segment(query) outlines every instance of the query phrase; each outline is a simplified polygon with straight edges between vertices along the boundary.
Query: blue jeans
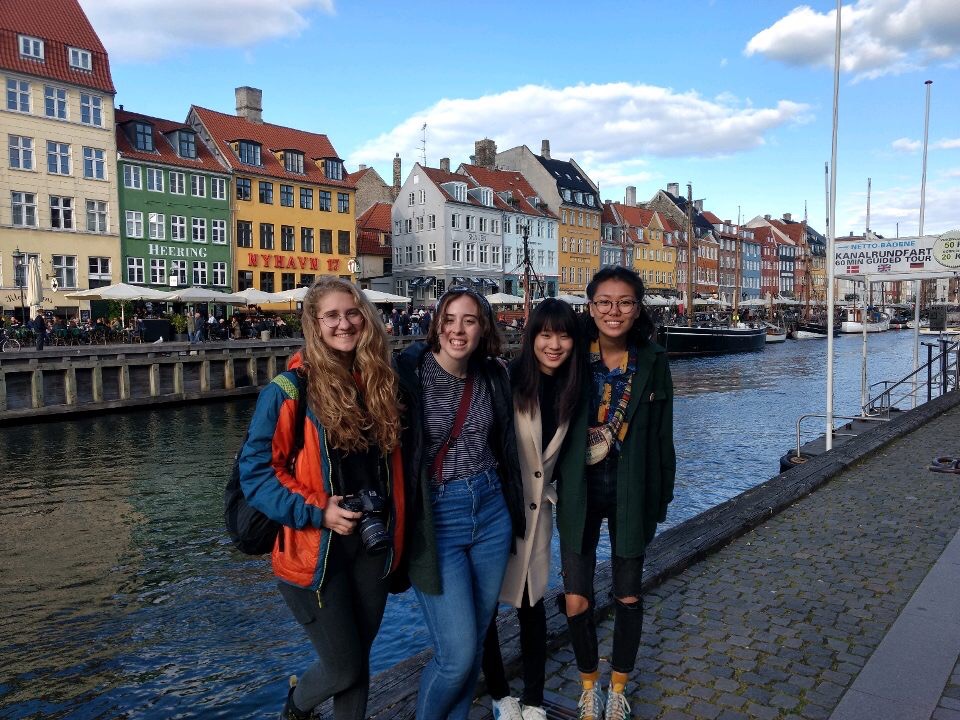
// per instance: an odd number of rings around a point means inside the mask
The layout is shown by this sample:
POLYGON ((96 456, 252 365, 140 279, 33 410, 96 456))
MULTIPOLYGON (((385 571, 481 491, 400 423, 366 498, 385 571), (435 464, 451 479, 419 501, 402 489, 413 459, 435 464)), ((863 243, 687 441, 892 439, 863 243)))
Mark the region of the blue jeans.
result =
POLYGON ((434 647, 434 656, 422 671, 416 714, 417 720, 448 719, 466 720, 480 670, 483 640, 496 607, 511 545, 511 523, 497 473, 491 470, 469 478, 451 481, 432 490, 431 495, 442 594, 436 595, 425 594, 414 585, 434 647))

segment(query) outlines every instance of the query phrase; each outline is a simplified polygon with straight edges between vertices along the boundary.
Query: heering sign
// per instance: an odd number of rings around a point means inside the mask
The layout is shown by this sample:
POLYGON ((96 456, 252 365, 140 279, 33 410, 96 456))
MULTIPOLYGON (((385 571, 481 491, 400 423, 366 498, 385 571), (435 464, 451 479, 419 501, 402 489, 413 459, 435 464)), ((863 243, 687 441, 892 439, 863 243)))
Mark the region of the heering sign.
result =
POLYGON ((180 246, 168 246, 151 243, 148 246, 148 254, 152 256, 182 258, 207 258, 207 247, 180 246))
POLYGON ((862 241, 846 242, 839 240, 834 244, 834 263, 837 274, 870 276, 895 273, 916 274, 935 272, 953 273, 960 269, 960 230, 953 230, 938 236, 930 235, 890 239, 872 238, 862 241))

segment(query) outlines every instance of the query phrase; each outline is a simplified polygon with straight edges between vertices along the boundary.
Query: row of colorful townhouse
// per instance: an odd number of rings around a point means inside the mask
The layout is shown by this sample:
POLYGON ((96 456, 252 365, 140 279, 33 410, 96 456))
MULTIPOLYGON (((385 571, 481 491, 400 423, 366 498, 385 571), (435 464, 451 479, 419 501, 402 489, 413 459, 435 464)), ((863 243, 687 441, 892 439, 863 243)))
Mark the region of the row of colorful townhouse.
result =
POLYGON ((823 295, 825 239, 805 222, 794 222, 789 214, 778 220, 766 215, 738 225, 704 210, 702 199, 688 203, 674 183, 657 192, 647 203, 637 203, 635 187, 628 187, 624 202, 601 201, 599 188, 573 159, 562 161, 551 158, 549 140, 543 140, 539 156, 524 145, 499 153, 492 139, 477 140, 473 157, 452 171, 449 159, 441 159, 438 169, 416 164, 400 187, 395 165, 396 198, 390 207, 392 223, 380 229, 392 235, 394 292, 412 297, 415 304, 427 305, 453 284, 468 284, 481 291, 522 295, 528 268, 535 295, 584 294, 585 287, 602 265, 625 265, 638 271, 650 293, 680 297, 686 290, 688 249, 693 247, 694 292, 701 296, 728 300, 779 296, 816 298, 823 295), (690 226, 694 230, 689 244, 687 239, 690 226))
POLYGON ((5 92, 0 110, 0 134, 8 148, 6 163, 0 163, 0 184, 6 202, 0 203, 0 302, 8 315, 23 304, 26 270, 32 259, 41 265, 43 308, 68 313, 78 305, 66 296, 78 290, 122 282, 164 289, 192 285, 231 291, 254 287, 271 293, 308 284, 320 273, 355 278, 355 189, 335 149, 326 136, 265 123, 262 119, 262 94, 255 88, 238 88, 236 116, 192 105, 184 121, 163 119, 114 108, 115 92, 106 51, 76 0, 47 0, 47 13, 34 13, 26 0, 7 2, 0 23, 0 74, 5 92))

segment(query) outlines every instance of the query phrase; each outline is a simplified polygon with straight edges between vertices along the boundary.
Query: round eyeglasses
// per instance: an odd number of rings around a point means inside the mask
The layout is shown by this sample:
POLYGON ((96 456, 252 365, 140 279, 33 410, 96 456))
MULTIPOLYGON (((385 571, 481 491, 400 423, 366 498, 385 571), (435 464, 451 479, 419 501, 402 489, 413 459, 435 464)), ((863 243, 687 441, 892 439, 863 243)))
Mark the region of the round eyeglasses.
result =
POLYGON ((632 299, 622 299, 615 302, 608 300, 591 301, 595 308, 602 314, 606 314, 610 312, 615 304, 622 313, 629 314, 639 305, 639 301, 632 299))
POLYGON ((339 326, 342 318, 346 318, 349 323, 353 325, 357 325, 363 322, 364 317, 360 309, 356 308, 351 308, 342 313, 335 311, 329 311, 316 317, 325 325, 329 328, 335 328, 339 326))

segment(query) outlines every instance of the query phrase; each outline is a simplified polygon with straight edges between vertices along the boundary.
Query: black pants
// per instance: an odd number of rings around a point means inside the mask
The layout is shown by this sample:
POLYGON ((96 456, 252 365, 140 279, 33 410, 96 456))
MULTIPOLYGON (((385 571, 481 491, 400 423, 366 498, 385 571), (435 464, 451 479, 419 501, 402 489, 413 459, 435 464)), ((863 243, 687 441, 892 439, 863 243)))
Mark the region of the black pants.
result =
POLYGON ((334 720, 361 720, 365 717, 369 686, 369 653, 382 619, 388 592, 388 583, 380 578, 384 573, 386 558, 383 554, 372 556, 363 550, 358 534, 346 536, 333 535, 327 574, 320 596, 315 591, 298 588, 282 582, 278 583, 281 594, 297 621, 302 625, 320 658, 304 672, 299 681, 293 697, 294 704, 301 710, 310 710, 328 698, 333 697, 334 720))
MULTIPOLYGON (((516 609, 520 630, 520 641, 522 664, 523 691, 521 697, 522 705, 542 707, 545 681, 546 647, 546 616, 543 598, 531 607, 526 587, 521 607, 516 609)), ((482 669, 488 685, 488 691, 493 699, 499 700, 511 694, 506 677, 500 648, 495 615, 489 627, 484 642, 482 662, 482 669)))
POLYGON ((592 673, 599 668, 599 654, 594 616, 594 580, 597 550, 603 520, 607 519, 612 558, 613 592, 615 599, 614 639, 610 663, 613 670, 628 673, 634 668, 642 630, 642 601, 640 597, 644 557, 624 558, 617 555, 616 540, 616 508, 617 458, 609 457, 588 469, 586 478, 587 486, 587 503, 585 527, 581 547, 567 547, 561 541, 561 562, 565 593, 580 595, 588 599, 589 607, 584 613, 567 617, 571 641, 580 673, 592 673), (637 602, 623 603, 619 598, 636 597, 637 602))

